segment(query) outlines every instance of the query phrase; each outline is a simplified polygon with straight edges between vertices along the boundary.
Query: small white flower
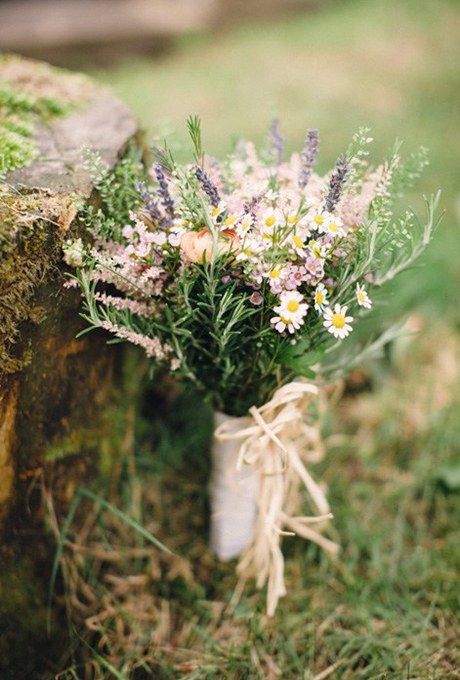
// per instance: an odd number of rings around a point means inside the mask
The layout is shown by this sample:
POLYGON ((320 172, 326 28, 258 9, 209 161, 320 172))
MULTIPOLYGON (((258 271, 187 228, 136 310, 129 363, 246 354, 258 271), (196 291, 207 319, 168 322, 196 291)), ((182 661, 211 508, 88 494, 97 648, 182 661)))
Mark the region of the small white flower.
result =
POLYGON ((347 306, 340 307, 340 304, 336 304, 333 311, 329 306, 324 313, 324 325, 330 333, 334 335, 334 337, 341 339, 347 337, 352 330, 352 326, 349 324, 353 321, 353 317, 346 315, 347 310, 347 306))
POLYGON ((322 312, 327 305, 328 304, 327 299, 328 292, 324 284, 320 283, 316 288, 314 294, 314 304, 315 308, 318 312, 322 312))
POLYGON ((280 214, 278 210, 272 208, 268 208, 263 214, 260 223, 260 229, 261 233, 267 236, 272 236, 274 232, 280 223, 280 214))
POLYGON ((155 231, 157 232, 153 232, 151 238, 152 242, 159 246, 163 246, 167 241, 167 237, 164 231, 155 231))
POLYGON ((223 214, 225 213, 227 209, 227 205, 224 201, 220 201, 217 206, 212 209, 211 214, 212 217, 215 222, 221 222, 223 214))
POLYGON ((358 283, 356 287, 356 297, 358 305, 359 305, 369 310, 372 306, 372 302, 369 297, 367 292, 366 292, 365 288, 358 283))
POLYGON ((310 217, 309 215, 311 227, 314 229, 322 230, 322 228, 324 224, 326 219, 326 215, 321 211, 320 210, 316 210, 310 217))
POLYGON ((331 235, 331 236, 340 237, 345 235, 345 232, 343 228, 343 223, 341 219, 331 214, 326 213, 323 220, 322 224, 317 228, 320 232, 331 235))
POLYGON ((185 230, 183 228, 179 227, 175 227, 170 230, 170 231, 167 239, 169 244, 174 247, 178 247, 180 245, 181 237, 185 230))
POLYGON ((287 329, 292 335, 304 322, 304 318, 308 311, 308 305, 303 300, 303 296, 296 291, 290 291, 282 294, 280 298, 280 305, 274 307, 274 311, 279 315, 271 318, 271 322, 277 331, 281 333, 287 329))
POLYGON ((289 239, 290 245, 294 252, 301 256, 305 254, 305 240, 306 236, 304 236, 300 233, 293 233, 289 239))
POLYGON ((318 240, 312 240, 308 242, 308 248, 310 253, 313 257, 318 260, 323 260, 327 257, 330 247, 328 244, 323 244, 318 240))
POLYGON ((64 260, 69 266, 74 267, 81 267, 84 263, 84 257, 85 253, 83 243, 81 237, 73 241, 68 239, 63 246, 64 260))
POLYGON ((251 214, 245 214, 242 218, 238 223, 236 227, 236 232, 238 236, 243 240, 251 230, 253 223, 253 218, 251 214))

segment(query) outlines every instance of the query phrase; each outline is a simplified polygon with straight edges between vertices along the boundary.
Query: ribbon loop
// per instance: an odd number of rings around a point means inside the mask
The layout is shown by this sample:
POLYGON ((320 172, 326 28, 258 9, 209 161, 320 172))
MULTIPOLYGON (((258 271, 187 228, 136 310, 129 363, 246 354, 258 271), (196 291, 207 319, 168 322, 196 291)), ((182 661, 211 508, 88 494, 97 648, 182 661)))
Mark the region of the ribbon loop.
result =
POLYGON ((217 428, 214 434, 218 441, 234 440, 241 442, 238 454, 237 468, 247 465, 256 466, 260 474, 259 493, 257 500, 258 514, 253 539, 241 557, 237 569, 242 583, 249 577, 256 578, 256 585, 260 588, 267 584, 267 615, 272 616, 276 609, 279 598, 286 594, 284 578, 284 559, 280 548, 281 536, 299 535, 316 543, 333 555, 339 550, 337 545, 319 532, 332 516, 324 491, 313 479, 303 461, 319 461, 323 454, 319 428, 305 423, 305 409, 310 401, 318 395, 318 387, 305 382, 293 381, 279 388, 268 402, 260 407, 250 407, 248 416, 226 421, 217 428), (295 514, 300 500, 300 485, 306 489, 312 503, 318 512, 316 516, 299 516, 295 514), (316 524, 316 530, 311 529, 309 524, 316 524))

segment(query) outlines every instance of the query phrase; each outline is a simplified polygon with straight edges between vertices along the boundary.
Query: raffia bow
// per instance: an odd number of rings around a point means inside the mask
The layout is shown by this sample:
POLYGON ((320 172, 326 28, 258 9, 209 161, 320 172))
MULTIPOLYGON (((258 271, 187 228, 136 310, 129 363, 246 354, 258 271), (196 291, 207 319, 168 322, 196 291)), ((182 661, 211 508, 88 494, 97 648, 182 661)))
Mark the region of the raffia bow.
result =
POLYGON ((245 465, 257 466, 260 476, 259 491, 257 500, 258 512, 253 538, 241 558, 237 568, 241 584, 251 577, 255 578, 257 587, 261 588, 267 583, 267 615, 272 616, 276 609, 279 598, 287 594, 284 579, 284 560, 280 545, 282 535, 299 535, 318 544, 329 553, 336 554, 339 546, 320 533, 332 516, 323 489, 313 480, 304 463, 321 460, 323 453, 319 429, 305 422, 305 411, 309 401, 318 396, 318 387, 305 382, 294 381, 277 389, 270 401, 258 408, 254 406, 249 409, 249 416, 241 418, 241 428, 235 429, 234 420, 225 422, 215 430, 216 440, 241 440, 237 465, 238 469, 245 465), (296 516, 301 499, 299 491, 302 484, 306 489, 312 502, 319 514, 314 516, 296 516), (311 524, 316 524, 316 530, 311 528, 311 524))

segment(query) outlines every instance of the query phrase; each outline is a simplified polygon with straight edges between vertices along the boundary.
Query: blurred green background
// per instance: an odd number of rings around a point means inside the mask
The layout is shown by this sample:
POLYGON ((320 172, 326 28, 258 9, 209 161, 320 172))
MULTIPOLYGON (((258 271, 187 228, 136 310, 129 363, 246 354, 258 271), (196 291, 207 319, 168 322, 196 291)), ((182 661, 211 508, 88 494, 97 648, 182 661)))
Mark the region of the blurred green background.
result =
POLYGON ((429 149, 430 165, 415 192, 407 201, 423 217, 421 194, 443 189, 442 207, 446 212, 439 234, 420 264, 419 274, 405 274, 392 304, 409 311, 422 304, 438 318, 458 319, 458 307, 452 295, 460 286, 458 222, 460 206, 458 159, 460 128, 458 123, 460 80, 459 40, 460 18, 457 2, 445 0, 360 0, 323 3, 314 11, 264 24, 251 23, 219 33, 188 36, 178 40, 175 49, 156 59, 133 58, 111 68, 90 73, 111 87, 132 107, 149 133, 163 137, 185 158, 186 154, 185 119, 192 112, 202 117, 205 146, 210 154, 218 156, 229 150, 235 135, 262 142, 272 117, 279 117, 290 149, 301 148, 307 128, 318 127, 321 135, 320 171, 328 169, 359 127, 368 125, 374 138, 372 161, 377 162, 390 153, 396 139, 404 140, 403 155, 423 145, 429 149))

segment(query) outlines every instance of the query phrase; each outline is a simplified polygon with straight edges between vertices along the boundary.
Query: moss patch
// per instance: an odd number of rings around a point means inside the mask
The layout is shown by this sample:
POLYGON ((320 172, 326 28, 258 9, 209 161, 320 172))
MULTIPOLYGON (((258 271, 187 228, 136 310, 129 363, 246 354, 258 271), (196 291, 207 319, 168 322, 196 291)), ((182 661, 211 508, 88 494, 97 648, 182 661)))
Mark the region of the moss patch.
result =
POLYGON ((38 123, 46 124, 59 116, 64 115, 87 100, 89 93, 95 88, 85 76, 68 74, 44 64, 38 64, 12 56, 0 57, 0 175, 28 164, 38 156, 38 148, 32 137, 38 123))
POLYGON ((50 273, 58 260, 62 238, 76 213, 72 199, 68 196, 50 196, 42 192, 35 194, 21 194, 4 185, 0 190, 0 370, 9 373, 19 370, 28 363, 30 352, 28 347, 14 347, 19 335, 19 324, 26 321, 37 322, 43 317, 43 310, 32 303, 36 286, 50 273))

